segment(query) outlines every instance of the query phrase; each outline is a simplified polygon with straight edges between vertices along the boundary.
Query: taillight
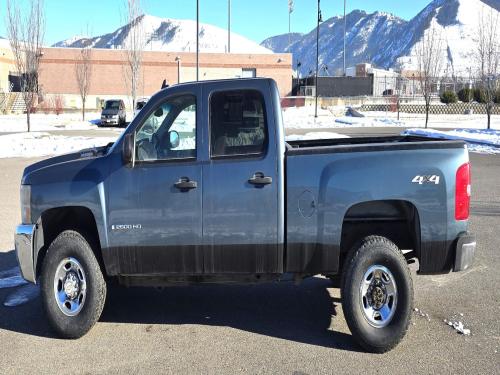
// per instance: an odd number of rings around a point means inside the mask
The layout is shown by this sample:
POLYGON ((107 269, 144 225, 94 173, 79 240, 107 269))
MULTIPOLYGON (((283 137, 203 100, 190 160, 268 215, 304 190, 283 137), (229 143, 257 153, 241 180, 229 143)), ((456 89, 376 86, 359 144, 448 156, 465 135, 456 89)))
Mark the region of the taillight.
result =
POLYGON ((468 219, 469 215, 469 211, 471 191, 470 167, 470 163, 465 163, 459 167, 456 173, 455 203, 455 220, 464 220, 468 219))

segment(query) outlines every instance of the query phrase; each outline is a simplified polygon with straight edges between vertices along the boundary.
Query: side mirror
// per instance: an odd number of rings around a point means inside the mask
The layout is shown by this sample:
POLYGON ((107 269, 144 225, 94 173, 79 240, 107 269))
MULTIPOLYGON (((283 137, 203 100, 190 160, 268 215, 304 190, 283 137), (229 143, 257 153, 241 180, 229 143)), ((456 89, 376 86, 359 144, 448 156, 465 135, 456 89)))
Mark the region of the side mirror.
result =
POLYGON ((177 131, 169 131, 169 133, 170 149, 173 149, 178 147, 180 143, 180 137, 177 131))
POLYGON ((134 133, 129 133, 125 135, 125 136, 123 144, 122 156, 124 163, 124 164, 129 165, 130 163, 133 167, 135 160, 134 150, 135 148, 135 140, 134 133))
POLYGON ((159 108, 154 112, 154 116, 157 117, 162 117, 163 115, 163 110, 161 107, 159 108))

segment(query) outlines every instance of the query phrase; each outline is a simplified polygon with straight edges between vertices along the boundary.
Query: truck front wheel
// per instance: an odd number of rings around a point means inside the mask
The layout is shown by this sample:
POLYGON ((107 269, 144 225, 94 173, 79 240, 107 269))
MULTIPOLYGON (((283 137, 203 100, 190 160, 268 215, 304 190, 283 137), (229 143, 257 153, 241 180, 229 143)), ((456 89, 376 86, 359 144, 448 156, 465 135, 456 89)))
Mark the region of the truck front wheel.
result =
POLYGON ((106 296, 106 284, 98 262, 88 242, 78 232, 67 230, 58 235, 49 247, 43 261, 40 280, 42 300, 50 325, 62 338, 79 338, 89 331, 98 320, 102 312, 106 296))
POLYGON ((383 237, 375 236, 369 236, 364 239, 353 248, 347 258, 344 268, 341 293, 345 318, 354 338, 362 347, 371 352, 382 353, 394 348, 402 339, 406 333, 410 322, 413 305, 413 292, 412 279, 406 260, 401 252, 394 243, 383 237))

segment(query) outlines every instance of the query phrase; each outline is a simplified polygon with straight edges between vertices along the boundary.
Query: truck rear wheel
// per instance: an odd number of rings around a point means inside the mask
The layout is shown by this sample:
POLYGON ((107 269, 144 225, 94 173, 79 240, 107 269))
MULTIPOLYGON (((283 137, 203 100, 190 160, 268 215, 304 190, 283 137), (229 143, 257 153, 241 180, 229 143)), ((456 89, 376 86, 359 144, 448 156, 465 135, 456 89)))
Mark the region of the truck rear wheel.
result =
POLYGON ((405 258, 397 246, 386 238, 377 236, 369 236, 364 239, 353 248, 347 258, 344 268, 341 291, 342 297, 342 302, 345 318, 355 340, 365 349, 371 352, 382 353, 391 349, 397 345, 406 334, 410 322, 413 305, 413 288, 411 275, 405 258))
POLYGON ((49 247, 43 261, 40 281, 41 287, 42 301, 50 324, 57 333, 64 338, 79 338, 88 332, 98 320, 102 312, 106 296, 106 284, 98 262, 88 242, 78 232, 67 230, 58 235, 49 247))

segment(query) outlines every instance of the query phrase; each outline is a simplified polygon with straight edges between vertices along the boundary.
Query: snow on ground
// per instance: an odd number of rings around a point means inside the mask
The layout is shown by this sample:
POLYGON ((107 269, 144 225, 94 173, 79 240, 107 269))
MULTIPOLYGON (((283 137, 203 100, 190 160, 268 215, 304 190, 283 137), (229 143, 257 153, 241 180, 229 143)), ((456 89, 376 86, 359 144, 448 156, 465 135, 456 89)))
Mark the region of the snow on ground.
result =
MULTIPOLYGON (((379 112, 375 111, 359 112, 365 117, 353 117, 345 115, 346 108, 337 106, 325 108, 318 108, 318 117, 314 118, 314 106, 306 106, 304 107, 296 107, 284 108, 283 113, 283 120, 286 128, 299 129, 312 129, 354 127, 410 127, 408 128, 425 127, 425 114, 416 114, 400 113, 400 118, 398 121, 396 112, 379 112)), ((436 128, 456 128, 459 126, 462 128, 473 128, 480 129, 486 127, 486 115, 477 114, 467 115, 435 115, 431 114, 429 118, 429 127, 436 128)), ((500 129, 500 116, 495 115, 491 117, 492 121, 491 129, 500 129)))
POLYGON ((457 129, 446 131, 442 131, 433 129, 411 128, 402 132, 402 134, 413 135, 418 135, 427 137, 458 140, 465 140, 468 144, 469 151, 484 153, 491 153, 500 154, 500 130, 476 129, 457 129))
POLYGON ((342 106, 337 106, 325 108, 318 108, 318 117, 314 118, 314 106, 306 106, 304 107, 292 107, 283 109, 283 120, 285 128, 300 129, 313 129, 332 128, 355 127, 372 127, 395 126, 406 126, 402 121, 384 116, 370 117, 364 112, 365 117, 354 117, 346 116, 346 107, 342 106))
POLYGON ((83 149, 96 147, 105 145, 116 140, 116 137, 89 137, 75 136, 71 137, 58 135, 52 135, 46 132, 32 132, 28 133, 19 133, 4 135, 0 135, 0 158, 19 157, 34 157, 63 154, 78 151, 83 149))
MULTIPOLYGON (((487 127, 487 117, 483 114, 473 114, 469 115, 463 114, 442 114, 438 115, 434 114, 430 114, 428 127, 433 128, 439 128, 452 129, 460 127, 460 128, 473 129, 483 129, 487 127)), ((400 113, 400 120, 401 126, 414 128, 415 127, 425 127, 425 114, 418 114, 400 113)), ((361 112, 366 116, 365 118, 393 120, 397 121, 397 112, 383 112, 372 111, 368 112, 361 112)), ((500 115, 493 115, 491 118, 491 129, 500 129, 500 115)))
MULTIPOLYGON (((425 115, 401 113, 399 121, 395 112, 362 112, 363 117, 346 116, 346 106, 333 106, 326 108, 318 108, 318 117, 314 118, 314 106, 283 108, 283 120, 288 133, 287 140, 323 139, 328 138, 345 138, 346 136, 330 131, 336 128, 363 127, 392 127, 411 128, 413 134, 436 136, 449 139, 463 139, 468 142, 470 151, 485 153, 500 153, 500 116, 492 116, 492 129, 499 129, 488 132, 481 129, 486 127, 486 115, 430 115, 429 129, 424 129, 425 115), (306 129, 311 131, 303 135, 297 135, 292 129, 306 129), (446 133, 435 128, 452 130, 446 133)), ((82 121, 79 113, 55 115, 56 114, 32 114, 32 133, 26 133, 26 115, 10 115, 0 116, 0 158, 11 157, 34 157, 56 155, 104 145, 113 141, 124 130, 119 128, 97 128, 99 113, 88 113, 89 121, 82 121), (92 136, 63 136, 65 130, 92 130, 92 136), (116 137, 109 137, 109 131, 116 132, 116 137), (59 135, 47 133, 57 131, 59 135), (1 133, 18 133, 3 135, 1 133), (103 135, 98 136, 102 129, 103 135)), ((195 112, 175 123, 177 130, 181 132, 181 148, 193 148, 192 141, 186 133, 191 132, 194 120, 190 118, 195 112)))
POLYGON ((349 136, 332 132, 310 132, 303 135, 299 135, 295 134, 287 135, 285 138, 286 141, 310 140, 324 139, 341 138, 350 138, 349 136))
POLYGON ((16 267, 0 272, 0 289, 8 288, 13 290, 6 298, 3 302, 3 305, 10 307, 17 306, 26 303, 35 298, 39 295, 39 287, 36 285, 30 284, 22 278, 19 267, 16 267))
MULTIPOLYGON (((72 130, 87 130, 98 129, 97 123, 99 123, 100 113, 87 114, 89 121, 81 121, 81 113, 71 113, 58 115, 52 114, 37 114, 39 113, 30 115, 31 123, 31 131, 49 131, 72 130)), ((4 115, 0 117, 0 133, 5 132, 23 132, 27 130, 26 119, 26 115, 4 115)), ((118 132, 120 132, 124 129, 116 128, 106 128, 106 130, 114 129, 118 132)), ((129 120, 131 115, 126 115, 129 120)))

